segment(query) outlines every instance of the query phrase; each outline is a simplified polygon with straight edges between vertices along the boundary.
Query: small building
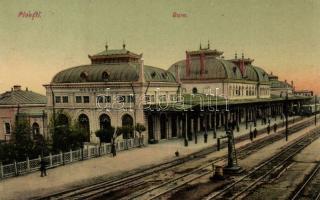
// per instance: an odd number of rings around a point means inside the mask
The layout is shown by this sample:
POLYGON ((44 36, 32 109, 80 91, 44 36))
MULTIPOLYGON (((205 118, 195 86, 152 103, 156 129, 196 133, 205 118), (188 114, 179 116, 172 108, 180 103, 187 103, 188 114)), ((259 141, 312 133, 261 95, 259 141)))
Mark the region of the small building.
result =
POLYGON ((314 95, 313 92, 314 91, 308 90, 296 90, 295 92, 294 90, 294 95, 299 96, 310 96, 310 97, 314 95))
POLYGON ((289 96, 291 96, 295 93, 292 92, 294 91, 293 84, 289 84, 286 80, 284 81, 280 81, 276 75, 273 75, 272 71, 269 75, 269 78, 271 86, 271 95, 272 95, 276 97, 283 97, 288 93, 289 96))
POLYGON ((12 137, 12 132, 14 128, 15 122, 18 117, 25 117, 29 122, 33 132, 33 134, 41 134, 47 137, 47 119, 45 111, 47 99, 46 96, 37 93, 29 90, 28 89, 22 90, 20 85, 15 85, 11 90, 4 93, 0 95, 0 141, 9 141, 12 137))

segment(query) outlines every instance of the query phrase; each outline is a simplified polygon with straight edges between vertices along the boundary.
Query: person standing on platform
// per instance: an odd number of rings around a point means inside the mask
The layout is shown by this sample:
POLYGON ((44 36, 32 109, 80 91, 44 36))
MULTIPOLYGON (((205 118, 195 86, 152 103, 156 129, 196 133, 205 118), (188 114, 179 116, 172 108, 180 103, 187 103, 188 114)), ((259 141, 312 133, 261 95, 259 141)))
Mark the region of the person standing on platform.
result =
POLYGON ((250 129, 249 136, 250 134, 250 140, 253 141, 253 133, 250 129))
POLYGON ((207 129, 205 127, 204 139, 204 143, 207 143, 208 133, 207 134, 207 129))
POLYGON ((270 124, 268 124, 267 129, 267 133, 270 134, 271 129, 270 124))
POLYGON ((253 134, 254 134, 254 138, 256 138, 257 134, 257 129, 255 127, 253 134))
POLYGON ((115 142, 115 138, 112 138, 111 151, 113 157, 117 156, 116 155, 116 149, 115 142))
POLYGON ((46 169, 46 164, 47 164, 45 160, 41 157, 40 164, 41 177, 46 176, 47 176, 46 169))
POLYGON ((277 124, 275 123, 273 127, 275 134, 277 131, 277 124))

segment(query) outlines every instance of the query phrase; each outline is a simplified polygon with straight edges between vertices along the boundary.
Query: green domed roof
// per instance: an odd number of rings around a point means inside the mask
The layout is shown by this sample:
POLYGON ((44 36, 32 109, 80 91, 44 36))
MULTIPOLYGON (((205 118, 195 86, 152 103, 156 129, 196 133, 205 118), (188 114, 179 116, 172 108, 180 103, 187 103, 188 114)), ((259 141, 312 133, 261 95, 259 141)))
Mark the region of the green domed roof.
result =
MULTIPOLYGON (((69 83, 92 82, 127 82, 138 81, 139 77, 139 71, 140 67, 138 63, 108 63, 106 64, 99 64, 85 65, 69 68, 65 70, 61 71, 54 76, 51 82, 54 83, 69 83)), ((145 81, 164 82, 176 82, 174 77, 171 73, 159 68, 154 67, 150 66, 144 65, 144 71, 145 81)))
MULTIPOLYGON (((211 57, 209 57, 204 60, 205 70, 202 79, 237 79, 239 80, 243 78, 240 71, 238 67, 232 63, 228 61, 211 57)), ((186 61, 184 60, 179 61, 173 64, 169 69, 170 72, 174 73, 176 64, 179 68, 180 79, 184 80, 189 79, 193 80, 202 78, 201 77, 200 76, 200 59, 196 58, 192 58, 190 64, 190 75, 188 78, 186 75, 186 61)))
MULTIPOLYGON (((201 79, 220 79, 239 80, 243 80, 254 81, 258 82, 265 83, 269 82, 268 74, 264 70, 259 67, 254 66, 250 64, 245 66, 245 76, 242 76, 241 72, 238 66, 231 61, 213 57, 208 57, 204 60, 205 68, 205 73, 201 79)), ((192 58, 190 64, 190 75, 188 78, 186 75, 186 60, 182 60, 175 63, 169 68, 169 72, 175 73, 175 66, 178 66, 180 70, 179 72, 180 76, 180 79, 185 80, 189 80, 187 79, 194 80, 196 79, 201 80, 200 73, 200 58, 192 58)))
POLYGON ((257 81, 262 83, 266 83, 269 82, 269 77, 267 73, 261 68, 256 66, 250 65, 246 65, 246 70, 245 74, 247 78, 247 79, 257 81))

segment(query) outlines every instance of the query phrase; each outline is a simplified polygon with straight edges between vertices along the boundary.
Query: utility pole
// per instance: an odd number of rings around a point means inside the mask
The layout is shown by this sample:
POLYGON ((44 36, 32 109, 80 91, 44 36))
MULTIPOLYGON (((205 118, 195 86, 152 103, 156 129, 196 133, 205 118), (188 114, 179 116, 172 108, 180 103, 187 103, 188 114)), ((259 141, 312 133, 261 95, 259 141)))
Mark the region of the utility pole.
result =
POLYGON ((286 141, 288 141, 288 92, 286 93, 285 106, 285 113, 286 123, 285 126, 286 124, 285 131, 286 141))
POLYGON ((315 103, 314 101, 315 105, 314 103, 315 109, 314 107, 315 117, 315 127, 317 124, 317 95, 315 95, 315 103))

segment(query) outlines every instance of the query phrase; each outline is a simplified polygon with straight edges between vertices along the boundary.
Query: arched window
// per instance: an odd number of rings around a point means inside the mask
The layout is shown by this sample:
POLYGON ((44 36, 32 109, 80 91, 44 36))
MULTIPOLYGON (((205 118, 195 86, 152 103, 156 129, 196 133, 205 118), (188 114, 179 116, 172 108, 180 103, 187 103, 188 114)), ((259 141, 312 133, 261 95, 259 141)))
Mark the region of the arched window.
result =
POLYGON ((38 123, 34 122, 32 125, 32 131, 33 135, 41 134, 40 133, 40 128, 38 123))
POLYGON ((110 117, 106 114, 102 114, 101 116, 100 114, 99 120, 100 124, 100 128, 101 130, 106 129, 107 129, 111 126, 111 122, 110 117))
POLYGON ((83 114, 82 114, 78 116, 79 127, 84 131, 85 135, 85 140, 86 142, 90 142, 90 130, 89 119, 87 115, 83 114))
POLYGON ((87 81, 88 77, 88 72, 81 72, 80 77, 82 80, 83 81, 87 81))
POLYGON ((196 87, 195 86, 192 90, 193 95, 194 94, 198 93, 198 91, 196 87))
POLYGON ((109 76, 110 76, 108 72, 106 71, 105 70, 102 74, 102 78, 104 81, 108 81, 109 80, 109 76))
MULTIPOLYGON (((133 127, 133 119, 130 115, 126 114, 124 116, 123 114, 122 121, 122 126, 125 127, 123 126, 133 127)), ((129 139, 133 137, 133 131, 131 132, 127 135, 126 134, 124 135, 123 136, 124 139, 129 139)))

